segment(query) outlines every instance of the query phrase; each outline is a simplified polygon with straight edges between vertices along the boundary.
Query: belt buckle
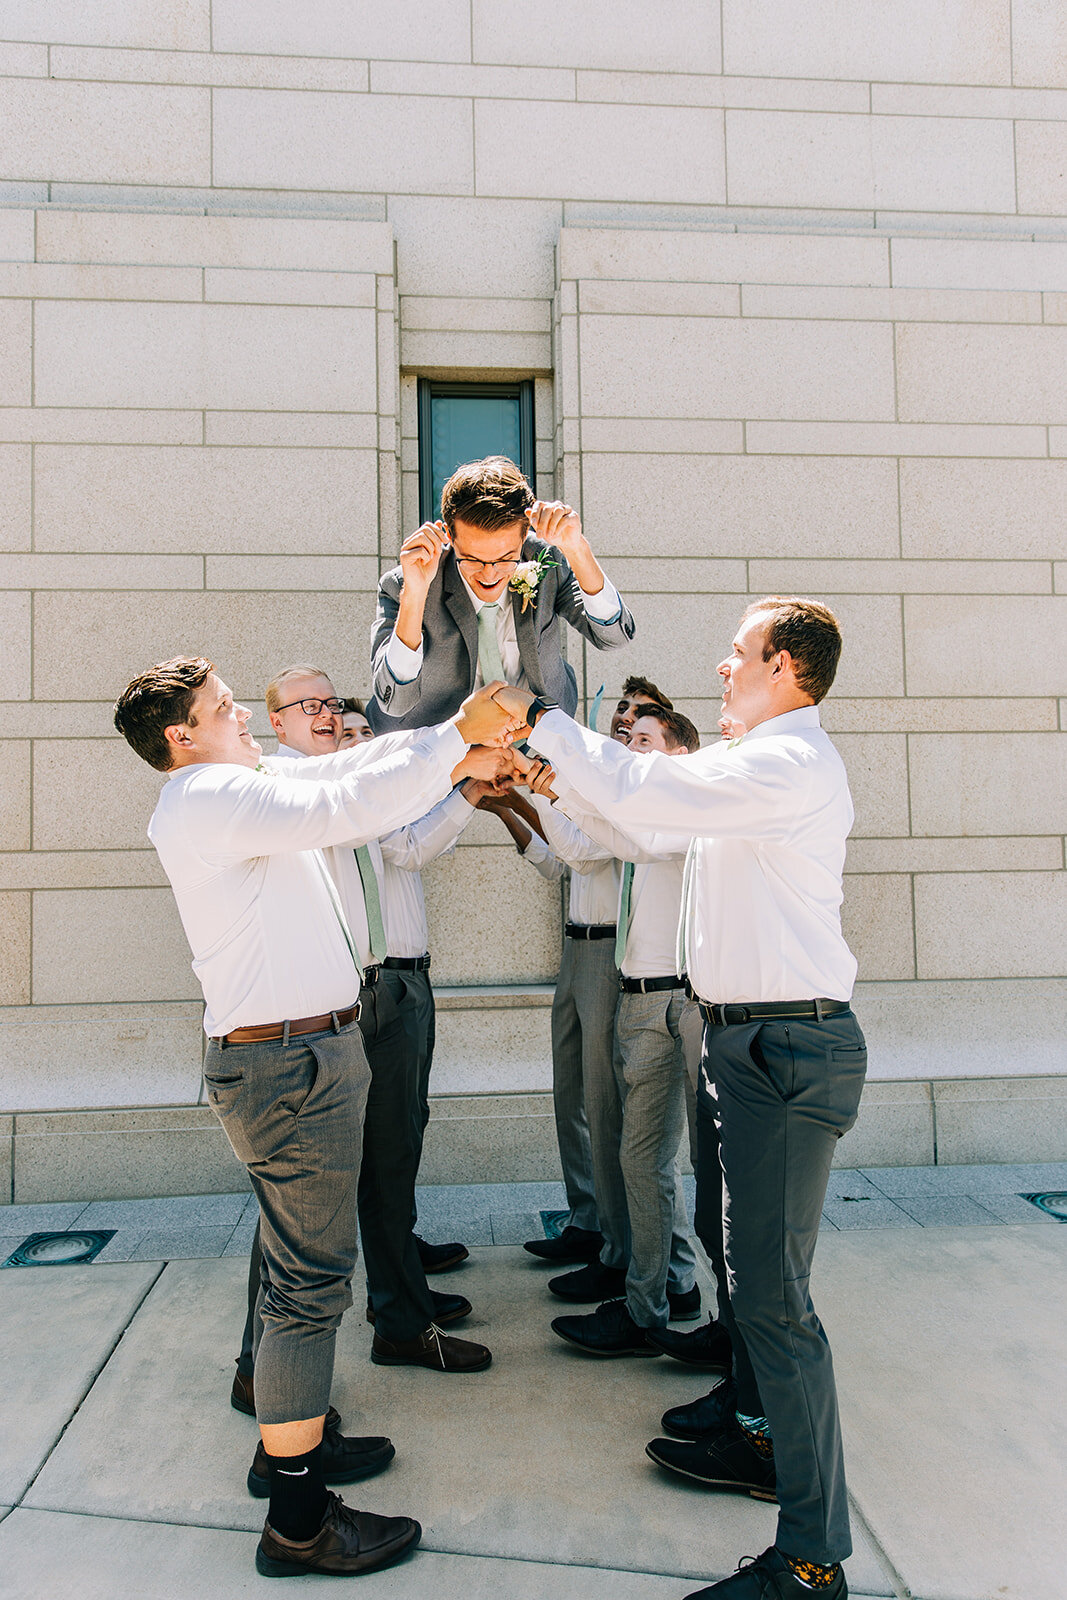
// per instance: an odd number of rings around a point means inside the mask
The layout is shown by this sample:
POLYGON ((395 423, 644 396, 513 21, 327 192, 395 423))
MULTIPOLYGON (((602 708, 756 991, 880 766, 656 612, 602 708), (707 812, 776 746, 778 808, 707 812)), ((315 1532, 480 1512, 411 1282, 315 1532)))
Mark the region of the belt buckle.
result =
POLYGON ((721 1008, 722 1016, 724 1025, 740 1025, 751 1020, 749 1008, 744 1005, 735 1003, 733 1004, 724 1004, 721 1008), (729 1014, 731 1012, 741 1013, 736 1018, 732 1018, 729 1014))

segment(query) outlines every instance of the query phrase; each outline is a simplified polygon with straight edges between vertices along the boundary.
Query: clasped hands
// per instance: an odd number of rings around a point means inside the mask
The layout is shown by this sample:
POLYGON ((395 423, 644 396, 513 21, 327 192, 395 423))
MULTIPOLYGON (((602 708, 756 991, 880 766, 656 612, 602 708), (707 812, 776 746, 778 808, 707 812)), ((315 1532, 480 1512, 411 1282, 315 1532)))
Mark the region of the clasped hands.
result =
POLYGON ((468 778, 487 786, 484 792, 499 795, 519 781, 552 798, 550 787, 552 772, 546 764, 513 748, 514 741, 523 739, 531 731, 525 717, 534 698, 530 692, 496 681, 469 695, 452 721, 470 748, 453 773, 453 782, 468 778))

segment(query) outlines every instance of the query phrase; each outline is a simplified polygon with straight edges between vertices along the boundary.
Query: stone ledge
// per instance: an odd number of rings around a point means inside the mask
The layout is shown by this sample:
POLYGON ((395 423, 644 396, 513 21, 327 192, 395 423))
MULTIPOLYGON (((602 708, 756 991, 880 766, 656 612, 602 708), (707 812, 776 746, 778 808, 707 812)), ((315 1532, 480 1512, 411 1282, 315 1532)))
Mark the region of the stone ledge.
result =
MULTIPOLYGON (((0 1204, 243 1192, 249 1185, 209 1107, 172 1106, 0 1115, 0 1204)), ((866 1088, 857 1125, 840 1144, 835 1165, 843 1168, 1033 1162, 1067 1160, 1067 1078, 1034 1076, 1029 1078, 872 1082, 866 1088)), ((560 1180, 551 1093, 444 1094, 433 1098, 421 1178, 427 1185, 560 1180)))
POLYGON ((454 1011, 552 1007, 555 984, 537 984, 532 985, 481 986, 447 986, 433 989, 437 1010, 454 1011))

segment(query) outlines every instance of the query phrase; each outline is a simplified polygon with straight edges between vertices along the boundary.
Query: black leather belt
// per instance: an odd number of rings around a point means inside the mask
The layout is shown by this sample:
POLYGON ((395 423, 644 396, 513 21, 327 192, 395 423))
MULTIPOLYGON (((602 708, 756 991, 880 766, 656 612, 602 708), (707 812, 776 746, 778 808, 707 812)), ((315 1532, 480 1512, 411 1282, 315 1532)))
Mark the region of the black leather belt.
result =
POLYGON ((369 965, 363 969, 363 978, 362 976, 363 987, 368 988, 374 987, 378 981, 380 973, 380 964, 375 963, 369 965))
POLYGON ((681 989, 685 980, 677 975, 670 976, 643 978, 631 978, 620 976, 619 983, 621 991, 631 993, 642 993, 681 989))
POLYGON ((617 930, 615 924, 602 924, 586 925, 569 922, 565 924, 565 935, 570 938, 581 940, 615 939, 617 930))
POLYGON ((428 971, 431 965, 431 955, 427 953, 420 956, 411 958, 387 956, 383 964, 388 970, 409 971, 428 971))
POLYGON ((720 1005, 707 1002, 691 992, 690 997, 696 1000, 705 1019, 715 1026, 738 1025, 753 1021, 777 1019, 802 1019, 818 1021, 850 1010, 850 1003, 819 998, 811 1001, 741 1004, 737 1003, 720 1005))

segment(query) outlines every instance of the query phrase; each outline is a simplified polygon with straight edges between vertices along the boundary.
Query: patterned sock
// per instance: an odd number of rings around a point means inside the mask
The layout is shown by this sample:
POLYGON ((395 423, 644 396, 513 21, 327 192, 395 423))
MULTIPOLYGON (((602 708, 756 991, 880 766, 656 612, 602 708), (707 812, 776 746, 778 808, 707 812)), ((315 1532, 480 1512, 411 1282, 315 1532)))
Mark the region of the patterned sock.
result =
POLYGON ((829 1566, 821 1565, 787 1556, 783 1557, 793 1574, 804 1587, 817 1591, 829 1588, 835 1581, 841 1569, 839 1562, 829 1566))
POLYGON ((766 1417, 751 1416, 735 1412, 737 1422, 748 1441, 760 1456, 767 1459, 773 1456, 773 1443, 770 1427, 766 1417))

